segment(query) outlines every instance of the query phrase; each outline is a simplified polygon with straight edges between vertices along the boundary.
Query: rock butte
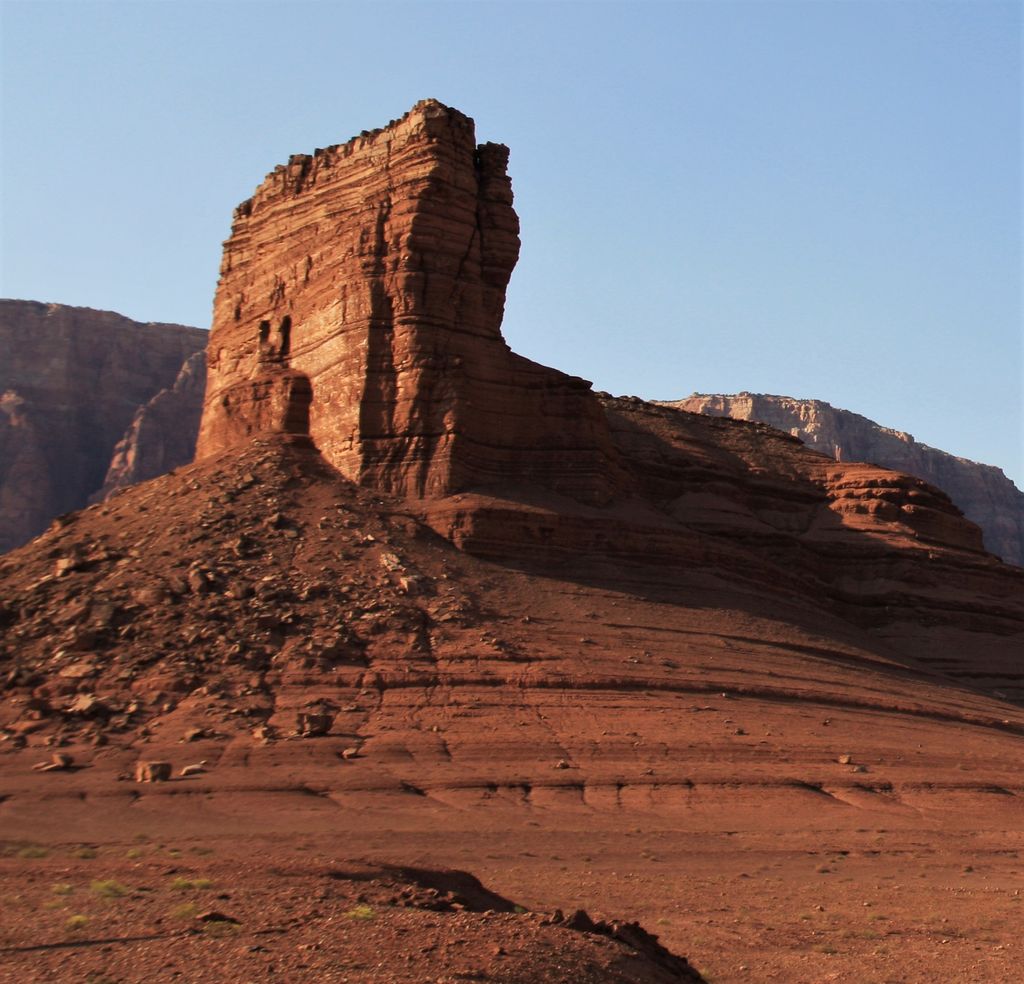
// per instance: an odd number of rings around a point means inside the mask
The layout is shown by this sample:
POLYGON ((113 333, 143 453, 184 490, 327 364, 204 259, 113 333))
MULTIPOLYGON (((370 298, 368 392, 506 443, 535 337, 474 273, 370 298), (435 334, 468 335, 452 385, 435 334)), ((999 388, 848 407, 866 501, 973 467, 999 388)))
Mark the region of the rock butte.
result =
POLYGON ((512 354, 500 333, 506 288, 521 246, 503 145, 476 145, 472 120, 430 99, 387 128, 311 155, 296 155, 270 175, 251 198, 238 207, 225 249, 210 342, 207 396, 196 454, 212 457, 267 431, 308 433, 325 458, 346 477, 379 490, 402 496, 443 496, 471 487, 541 486, 592 503, 610 499, 621 478, 603 414, 585 382, 512 354))
MULTIPOLYGON (((224 252, 209 349, 209 379, 196 457, 200 460, 236 452, 258 435, 279 434, 310 440, 345 477, 379 492, 419 500, 422 520, 460 547, 483 556, 552 558, 590 553, 654 565, 715 562, 744 576, 792 586, 864 623, 921 621, 910 611, 928 609, 927 620, 956 621, 962 605, 994 628, 1001 604, 954 602, 935 582, 936 567, 947 561, 1001 599, 1021 584, 984 555, 980 533, 940 491, 920 480, 868 464, 832 462, 768 432, 710 424, 647 403, 596 395, 588 383, 513 355, 499 333, 506 289, 520 247, 504 146, 476 144, 472 120, 430 99, 387 127, 310 155, 294 155, 239 206, 224 252), (893 569, 920 568, 893 593, 893 569)), ((978 675, 978 653, 964 656, 959 644, 932 651, 952 671, 978 675)), ((1001 655, 992 671, 999 679, 1010 669, 1001 655)))
MULTIPOLYGON (((980 532, 932 485, 876 466, 834 461, 771 427, 593 393, 585 383, 515 358, 497 327, 516 240, 502 150, 476 150, 467 118, 426 101, 395 125, 276 171, 240 212, 226 254, 210 351, 211 379, 196 462, 57 523, 36 541, 0 559, 3 797, 0 814, 9 837, 127 843, 142 830, 163 843, 186 832, 239 855, 240 905, 266 883, 264 870, 297 871, 292 846, 307 836, 326 857, 430 858, 433 865, 472 869, 506 898, 639 916, 717 980, 813 982, 862 979, 866 960, 887 980, 1012 980, 1013 952, 923 930, 943 897, 991 939, 1016 940, 1022 805, 1024 574, 984 552, 980 532), (139 761, 171 763, 170 781, 138 784, 129 780, 139 761), (53 743, 73 757, 74 770, 33 771, 53 743), (884 899, 887 937, 857 920, 884 899), (964 887, 965 869, 982 859, 985 875, 964 887), (206 772, 181 778, 181 767, 201 761, 206 772)), ((326 897, 333 873, 310 859, 307 896, 326 897)), ((292 936, 253 938, 293 963, 292 936)), ((21 890, 14 859, 6 885, 21 890)))

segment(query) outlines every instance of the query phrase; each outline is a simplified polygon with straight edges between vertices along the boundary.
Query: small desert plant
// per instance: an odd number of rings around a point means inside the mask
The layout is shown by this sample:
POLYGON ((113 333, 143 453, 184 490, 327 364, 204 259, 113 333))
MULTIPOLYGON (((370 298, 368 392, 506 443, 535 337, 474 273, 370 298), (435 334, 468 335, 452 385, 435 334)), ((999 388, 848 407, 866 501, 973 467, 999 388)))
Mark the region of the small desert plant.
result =
POLYGON ((189 902, 175 907, 170 912, 171 917, 177 919, 193 919, 199 914, 199 907, 194 903, 189 902))
POLYGON ((50 888, 53 895, 66 896, 72 894, 74 890, 73 886, 69 883, 56 883, 50 888))
POLYGON ((372 920, 375 916, 373 908, 368 905, 360 904, 347 911, 346 914, 349 918, 363 920, 372 920))
POLYGON ((87 846, 83 846, 72 851, 72 857, 86 860, 95 859, 98 855, 97 849, 87 846))
POLYGON ((130 893, 130 889, 113 879, 97 880, 92 882, 90 888, 94 893, 103 898, 113 899, 122 897, 130 893))
POLYGON ((194 890, 205 890, 211 888, 213 884, 212 880, 208 878, 189 879, 182 877, 178 877, 173 880, 171 884, 172 889, 181 891, 194 890))
POLYGON ((49 855, 49 851, 45 848, 35 845, 32 845, 21 848, 17 853, 17 857, 24 859, 38 859, 45 858, 49 855))
POLYGON ((137 859, 142 856, 143 852, 138 848, 130 848, 126 853, 126 858, 131 859, 137 859))
POLYGON ((83 928, 89 921, 87 916, 80 914, 69 916, 65 924, 66 928, 70 931, 77 931, 83 928))
POLYGON ((203 933, 211 936, 218 937, 233 934, 239 930, 239 926, 234 922, 227 920, 211 920, 203 923, 201 927, 203 933))

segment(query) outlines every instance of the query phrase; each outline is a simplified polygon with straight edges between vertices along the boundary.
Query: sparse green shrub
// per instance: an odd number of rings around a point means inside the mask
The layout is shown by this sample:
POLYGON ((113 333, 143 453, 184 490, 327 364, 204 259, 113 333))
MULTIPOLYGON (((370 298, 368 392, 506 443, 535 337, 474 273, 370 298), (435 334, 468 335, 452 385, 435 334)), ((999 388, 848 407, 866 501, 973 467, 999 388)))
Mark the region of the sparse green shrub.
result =
POLYGON ((20 849, 17 853, 17 857, 24 859, 38 859, 45 858, 50 854, 47 849, 37 845, 30 845, 20 849))
POLYGON ((363 920, 371 920, 375 918, 374 909, 368 905, 360 904, 349 910, 345 913, 349 918, 363 920))
POLYGON ((191 879, 183 877, 178 877, 173 880, 170 887, 175 890, 181 891, 196 890, 206 890, 211 888, 213 884, 212 880, 208 878, 203 878, 191 879))
POLYGON ((88 922, 89 921, 87 916, 80 914, 69 916, 65 924, 67 929, 73 932, 83 929, 88 922))
POLYGON ((94 893, 103 898, 113 899, 122 897, 130 893, 131 890, 114 879, 108 879, 106 880, 97 880, 92 882, 90 888, 94 893))

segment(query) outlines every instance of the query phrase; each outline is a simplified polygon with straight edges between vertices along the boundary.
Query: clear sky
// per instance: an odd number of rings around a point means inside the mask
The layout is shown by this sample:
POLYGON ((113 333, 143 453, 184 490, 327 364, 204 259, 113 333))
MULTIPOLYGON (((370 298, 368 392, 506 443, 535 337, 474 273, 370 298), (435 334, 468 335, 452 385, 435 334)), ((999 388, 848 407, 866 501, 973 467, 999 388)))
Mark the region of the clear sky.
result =
POLYGON ((818 0, 799 2, 328 2, 3 1, 2 6, 2 295, 113 309, 134 318, 208 326, 220 252, 233 209, 276 164, 399 117, 420 98, 435 97, 476 118, 479 139, 507 143, 524 247, 509 290, 505 334, 515 351, 593 380, 599 389, 660 399, 745 390, 824 399, 949 451, 1000 466, 1022 487, 1021 6, 1016 2, 905 2, 818 0))

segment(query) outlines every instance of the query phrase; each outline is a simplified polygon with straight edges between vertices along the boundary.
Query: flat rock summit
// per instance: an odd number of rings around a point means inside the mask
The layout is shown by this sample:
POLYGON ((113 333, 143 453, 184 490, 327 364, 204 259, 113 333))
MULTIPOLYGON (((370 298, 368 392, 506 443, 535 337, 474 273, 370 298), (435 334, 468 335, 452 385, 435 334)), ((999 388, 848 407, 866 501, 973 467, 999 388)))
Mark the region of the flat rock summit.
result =
POLYGON ((1019 966, 1024 734, 1024 572, 985 552, 981 531, 934 485, 873 464, 836 460, 767 425, 594 392, 590 383, 512 354, 499 332, 506 290, 520 247, 504 146, 476 143, 471 119, 430 99, 381 130, 288 160, 238 208, 225 250, 208 350, 209 375, 195 461, 57 521, 36 540, 0 558, 0 747, 4 890, 19 899, 0 946, 22 975, 66 969, 118 979, 402 981, 1011 981, 1019 966))

